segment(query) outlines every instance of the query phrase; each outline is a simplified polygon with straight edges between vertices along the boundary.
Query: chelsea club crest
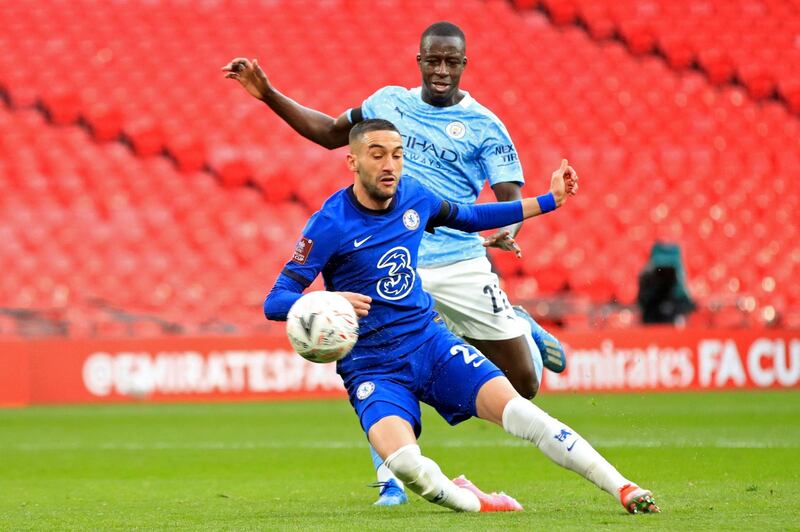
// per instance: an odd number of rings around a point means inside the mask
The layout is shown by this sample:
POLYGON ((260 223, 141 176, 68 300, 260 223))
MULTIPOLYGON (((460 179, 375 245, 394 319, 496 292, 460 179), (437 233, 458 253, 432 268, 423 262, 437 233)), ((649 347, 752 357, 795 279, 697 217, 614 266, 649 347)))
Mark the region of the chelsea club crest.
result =
POLYGON ((418 213, 413 209, 408 209, 403 215, 403 222, 405 227, 410 230, 414 230, 419 227, 420 219, 418 213))
POLYGON ((373 382, 369 381, 360 384, 357 389, 356 395, 359 400, 363 400, 370 396, 373 392, 375 390, 375 386, 373 382))

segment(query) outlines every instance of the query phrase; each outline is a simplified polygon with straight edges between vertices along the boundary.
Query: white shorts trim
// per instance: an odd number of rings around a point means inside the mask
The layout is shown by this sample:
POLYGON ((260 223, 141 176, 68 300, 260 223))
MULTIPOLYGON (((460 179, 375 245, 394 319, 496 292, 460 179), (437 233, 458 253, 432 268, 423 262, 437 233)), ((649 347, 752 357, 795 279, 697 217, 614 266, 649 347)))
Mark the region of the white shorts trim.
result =
POLYGON ((505 293, 499 286, 499 278, 491 270, 491 265, 486 257, 479 257, 436 268, 417 268, 424 289, 432 295, 435 300, 437 311, 441 314, 450 330, 457 335, 478 340, 504 340, 526 335, 529 331, 528 324, 516 315, 505 293))

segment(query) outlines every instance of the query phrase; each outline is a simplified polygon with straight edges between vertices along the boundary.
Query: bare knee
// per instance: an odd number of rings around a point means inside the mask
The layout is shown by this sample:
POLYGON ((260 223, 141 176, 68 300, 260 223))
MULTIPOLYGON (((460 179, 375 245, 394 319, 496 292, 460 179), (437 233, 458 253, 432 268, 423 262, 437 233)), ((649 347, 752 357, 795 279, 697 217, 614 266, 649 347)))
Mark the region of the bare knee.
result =
POLYGON ((470 343, 492 360, 498 368, 502 370, 514 388, 519 394, 527 399, 533 399, 538 392, 539 386, 527 341, 523 336, 511 339, 490 341, 467 339, 470 343))
POLYGON ((381 419, 372 425, 368 431, 368 438, 370 443, 379 455, 385 460, 387 456, 393 453, 398 449, 405 446, 416 444, 416 439, 414 431, 409 422, 398 416, 392 414, 381 419))
POLYGON ((537 395, 539 388, 539 383, 534 372, 532 371, 515 371, 513 375, 506 374, 509 380, 516 391, 523 397, 527 399, 532 399, 537 395))

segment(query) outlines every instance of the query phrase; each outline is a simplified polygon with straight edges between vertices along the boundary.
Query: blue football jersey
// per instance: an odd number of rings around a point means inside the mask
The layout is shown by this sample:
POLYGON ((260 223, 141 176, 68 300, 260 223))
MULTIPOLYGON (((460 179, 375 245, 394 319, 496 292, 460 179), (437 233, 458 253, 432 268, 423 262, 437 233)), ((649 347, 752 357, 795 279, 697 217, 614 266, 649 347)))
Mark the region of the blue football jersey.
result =
POLYGON ((368 209, 358 202, 351 187, 341 190, 330 197, 308 222, 296 247, 293 259, 288 262, 282 273, 306 286, 321 272, 327 290, 355 292, 369 296, 374 299, 369 314, 359 320, 359 340, 350 355, 338 363, 341 374, 359 367, 370 367, 411 351, 425 341, 429 322, 435 318, 432 299, 422 288, 415 271, 417 264, 417 250, 429 220, 440 211, 442 200, 408 176, 401 179, 391 205, 381 212, 368 209))
POLYGON ((310 219, 296 245, 292 259, 287 263, 265 302, 264 309, 268 319, 285 319, 290 306, 321 272, 328 291, 353 292, 370 296, 372 303, 368 315, 359 319, 359 339, 350 354, 338 362, 338 371, 345 379, 357 371, 380 366, 383 371, 391 371, 394 360, 402 366, 402 358, 412 352, 437 332, 431 322, 440 320, 433 309, 433 300, 423 289, 416 272, 419 245, 426 231, 446 224, 469 232, 514 223, 522 219, 522 205, 520 201, 474 206, 460 206, 443 200, 412 177, 405 176, 400 179, 396 194, 387 208, 379 211, 368 209, 359 203, 351 186, 332 195, 310 219))
MULTIPOLYGON (((468 93, 458 104, 447 107, 438 107, 427 104, 421 98, 421 88, 408 89, 396 86, 388 86, 379 90, 363 102, 361 109, 364 119, 380 118, 389 120, 397 126, 403 137, 404 159, 404 173, 414 177, 448 201, 464 204, 474 204, 487 179, 491 186, 501 182, 524 183, 523 173, 515 147, 504 125, 493 113, 473 99, 468 93)), ((484 256, 486 252, 479 236, 448 228, 442 228, 434 234, 425 234, 420 249, 420 267, 433 267, 484 256)))

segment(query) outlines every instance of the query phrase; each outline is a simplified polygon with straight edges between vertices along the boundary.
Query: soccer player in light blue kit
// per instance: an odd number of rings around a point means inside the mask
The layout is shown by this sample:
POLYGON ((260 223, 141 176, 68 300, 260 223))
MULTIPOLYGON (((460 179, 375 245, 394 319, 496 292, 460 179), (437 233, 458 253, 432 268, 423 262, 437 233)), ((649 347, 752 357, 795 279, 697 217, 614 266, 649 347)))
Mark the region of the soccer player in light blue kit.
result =
MULTIPOLYGON (((421 72, 422 86, 412 89, 394 86, 384 87, 365 100, 360 107, 349 110, 336 119, 298 104, 274 89, 255 60, 237 58, 224 68, 226 76, 237 80, 254 96, 260 99, 303 136, 327 148, 344 147, 351 127, 363 119, 384 118, 396 124, 402 133, 406 170, 429 188, 451 202, 473 204, 487 179, 499 201, 519 200, 524 177, 514 144, 498 118, 459 87, 461 75, 467 64, 464 33, 453 24, 441 22, 432 25, 422 34, 417 62, 421 72)), ((425 289, 433 295, 437 309, 450 330, 490 356, 493 362, 502 369, 517 391, 526 398, 533 398, 538 391, 543 364, 552 371, 563 372, 566 362, 561 344, 542 328, 520 307, 511 306, 486 256, 485 247, 494 246, 522 255, 513 238, 522 224, 516 223, 504 228, 483 241, 478 235, 446 227, 424 236, 420 250, 418 273, 425 289)), ((401 504, 406 498, 401 485, 372 450, 381 494, 377 505, 401 504)))
POLYGON ((520 396, 496 365, 445 327, 434 308, 433 300, 422 288, 416 273, 419 246, 426 231, 438 232, 443 226, 472 232, 514 223, 555 209, 577 192, 577 176, 568 169, 566 159, 552 176, 549 193, 535 198, 484 205, 461 205, 441 199, 409 175, 402 177, 404 139, 390 121, 374 119, 361 122, 350 130, 350 152, 346 159, 355 184, 332 195, 307 223, 294 252, 264 302, 264 313, 269 319, 284 320, 293 304, 321 272, 327 290, 339 292, 352 304, 359 318, 359 338, 352 351, 336 364, 366 436, 389 470, 414 492, 433 503, 458 511, 515 511, 523 508, 507 494, 485 494, 462 476, 451 481, 433 461, 423 455, 416 441, 421 431, 420 400, 432 406, 452 425, 476 416, 502 426, 508 433, 532 442, 553 461, 580 474, 616 498, 632 513, 658 511, 650 493, 627 480, 577 433, 520 396))

